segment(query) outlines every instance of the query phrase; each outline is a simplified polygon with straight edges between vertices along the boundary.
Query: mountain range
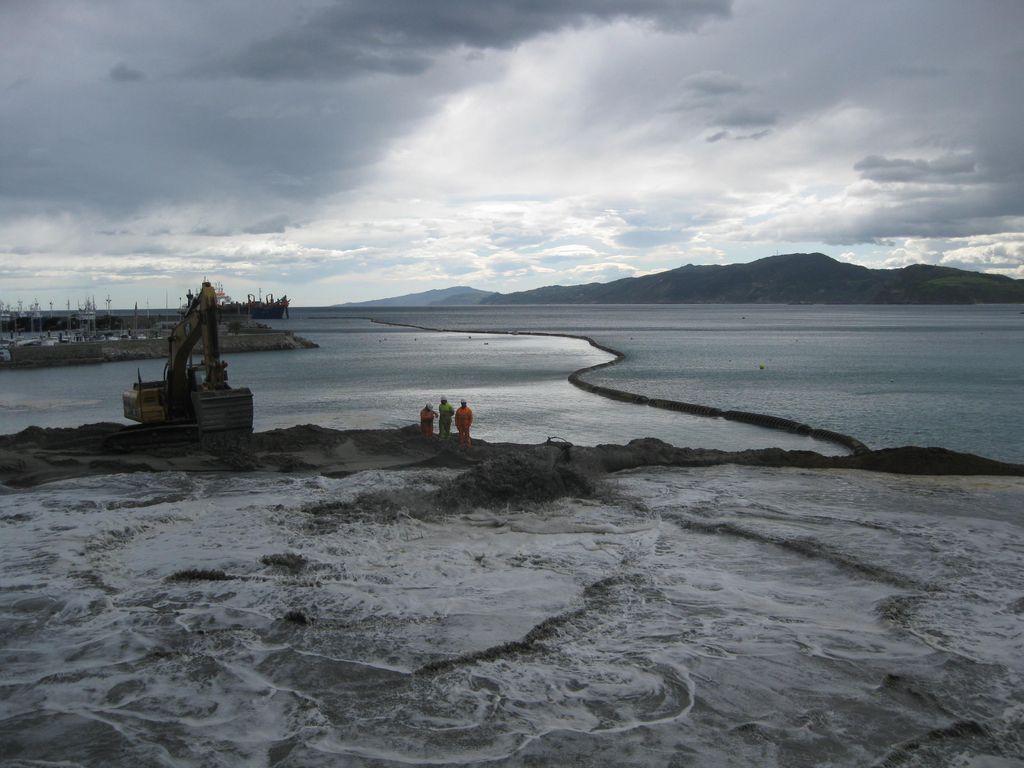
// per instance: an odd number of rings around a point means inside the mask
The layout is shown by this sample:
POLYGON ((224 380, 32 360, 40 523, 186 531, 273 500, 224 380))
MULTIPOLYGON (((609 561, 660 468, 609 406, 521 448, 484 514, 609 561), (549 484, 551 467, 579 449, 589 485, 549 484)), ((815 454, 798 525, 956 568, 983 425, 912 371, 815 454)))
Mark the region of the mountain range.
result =
POLYGON ((1024 303, 1024 280, 946 267, 921 264, 895 269, 872 269, 838 261, 822 253, 795 253, 767 257, 748 263, 725 265, 689 265, 646 276, 572 286, 552 286, 505 294, 460 287, 362 303, 355 306, 426 306, 467 304, 498 305, 523 304, 666 304, 683 303, 953 304, 1024 303))

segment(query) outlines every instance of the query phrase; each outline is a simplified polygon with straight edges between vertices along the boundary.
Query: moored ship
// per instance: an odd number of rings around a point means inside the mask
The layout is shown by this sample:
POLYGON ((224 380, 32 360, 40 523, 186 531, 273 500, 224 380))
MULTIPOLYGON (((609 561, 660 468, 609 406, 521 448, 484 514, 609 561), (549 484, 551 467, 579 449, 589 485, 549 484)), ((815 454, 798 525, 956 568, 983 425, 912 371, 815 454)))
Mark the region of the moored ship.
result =
POLYGON ((221 284, 217 282, 215 289, 218 305, 223 316, 234 314, 238 315, 248 314, 249 318, 254 320, 275 319, 287 318, 290 301, 286 295, 278 299, 274 298, 273 294, 268 294, 264 297, 249 294, 244 302, 234 300, 225 293, 221 284))
POLYGON ((249 294, 247 304, 250 318, 255 320, 266 319, 279 319, 288 317, 288 309, 290 302, 285 294, 280 298, 275 300, 272 294, 267 294, 265 298, 259 299, 251 294, 249 294))

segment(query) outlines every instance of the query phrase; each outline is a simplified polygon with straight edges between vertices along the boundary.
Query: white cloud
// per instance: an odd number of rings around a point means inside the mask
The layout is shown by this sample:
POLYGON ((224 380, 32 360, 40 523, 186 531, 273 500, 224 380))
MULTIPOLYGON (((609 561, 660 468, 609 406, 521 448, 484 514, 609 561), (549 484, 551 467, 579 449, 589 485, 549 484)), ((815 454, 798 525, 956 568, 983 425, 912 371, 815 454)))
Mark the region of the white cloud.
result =
POLYGON ((1008 232, 993 236, 981 236, 935 240, 927 239, 909 239, 888 251, 883 266, 895 268, 921 263, 927 263, 995 274, 1001 274, 1017 279, 1024 279, 1024 232, 1008 232))

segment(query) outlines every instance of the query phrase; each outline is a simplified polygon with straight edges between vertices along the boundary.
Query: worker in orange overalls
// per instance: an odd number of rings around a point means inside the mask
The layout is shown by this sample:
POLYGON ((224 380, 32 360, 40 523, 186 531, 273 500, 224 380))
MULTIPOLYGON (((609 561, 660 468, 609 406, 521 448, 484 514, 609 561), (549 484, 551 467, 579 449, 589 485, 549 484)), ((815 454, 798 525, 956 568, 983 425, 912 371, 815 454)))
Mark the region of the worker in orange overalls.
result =
POLYGON ((472 445, 470 434, 470 429, 473 419, 473 412, 467 405, 466 400, 461 400, 461 407, 456 410, 454 415, 455 423, 459 436, 459 441, 460 447, 466 448, 472 445))
POLYGON ((425 437, 429 438, 433 436, 433 422, 438 414, 433 410, 432 405, 428 403, 420 413, 420 418, 421 434, 425 437))

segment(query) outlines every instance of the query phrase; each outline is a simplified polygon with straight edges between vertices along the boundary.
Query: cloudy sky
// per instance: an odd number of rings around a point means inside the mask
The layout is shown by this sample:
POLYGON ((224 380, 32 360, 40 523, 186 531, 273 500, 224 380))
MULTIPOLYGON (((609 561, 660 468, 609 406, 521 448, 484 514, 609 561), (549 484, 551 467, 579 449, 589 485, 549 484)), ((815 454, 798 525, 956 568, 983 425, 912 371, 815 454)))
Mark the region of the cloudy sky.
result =
POLYGON ((117 306, 172 303, 204 278, 221 282, 230 294, 287 293, 296 305, 324 305, 461 285, 500 291, 617 279, 694 263, 727 264, 788 252, 818 250, 845 261, 881 268, 925 262, 1024 277, 1024 2, 1006 0, 268 0, 1 0, 0 5, 0 302, 72 305, 92 296, 117 306))

